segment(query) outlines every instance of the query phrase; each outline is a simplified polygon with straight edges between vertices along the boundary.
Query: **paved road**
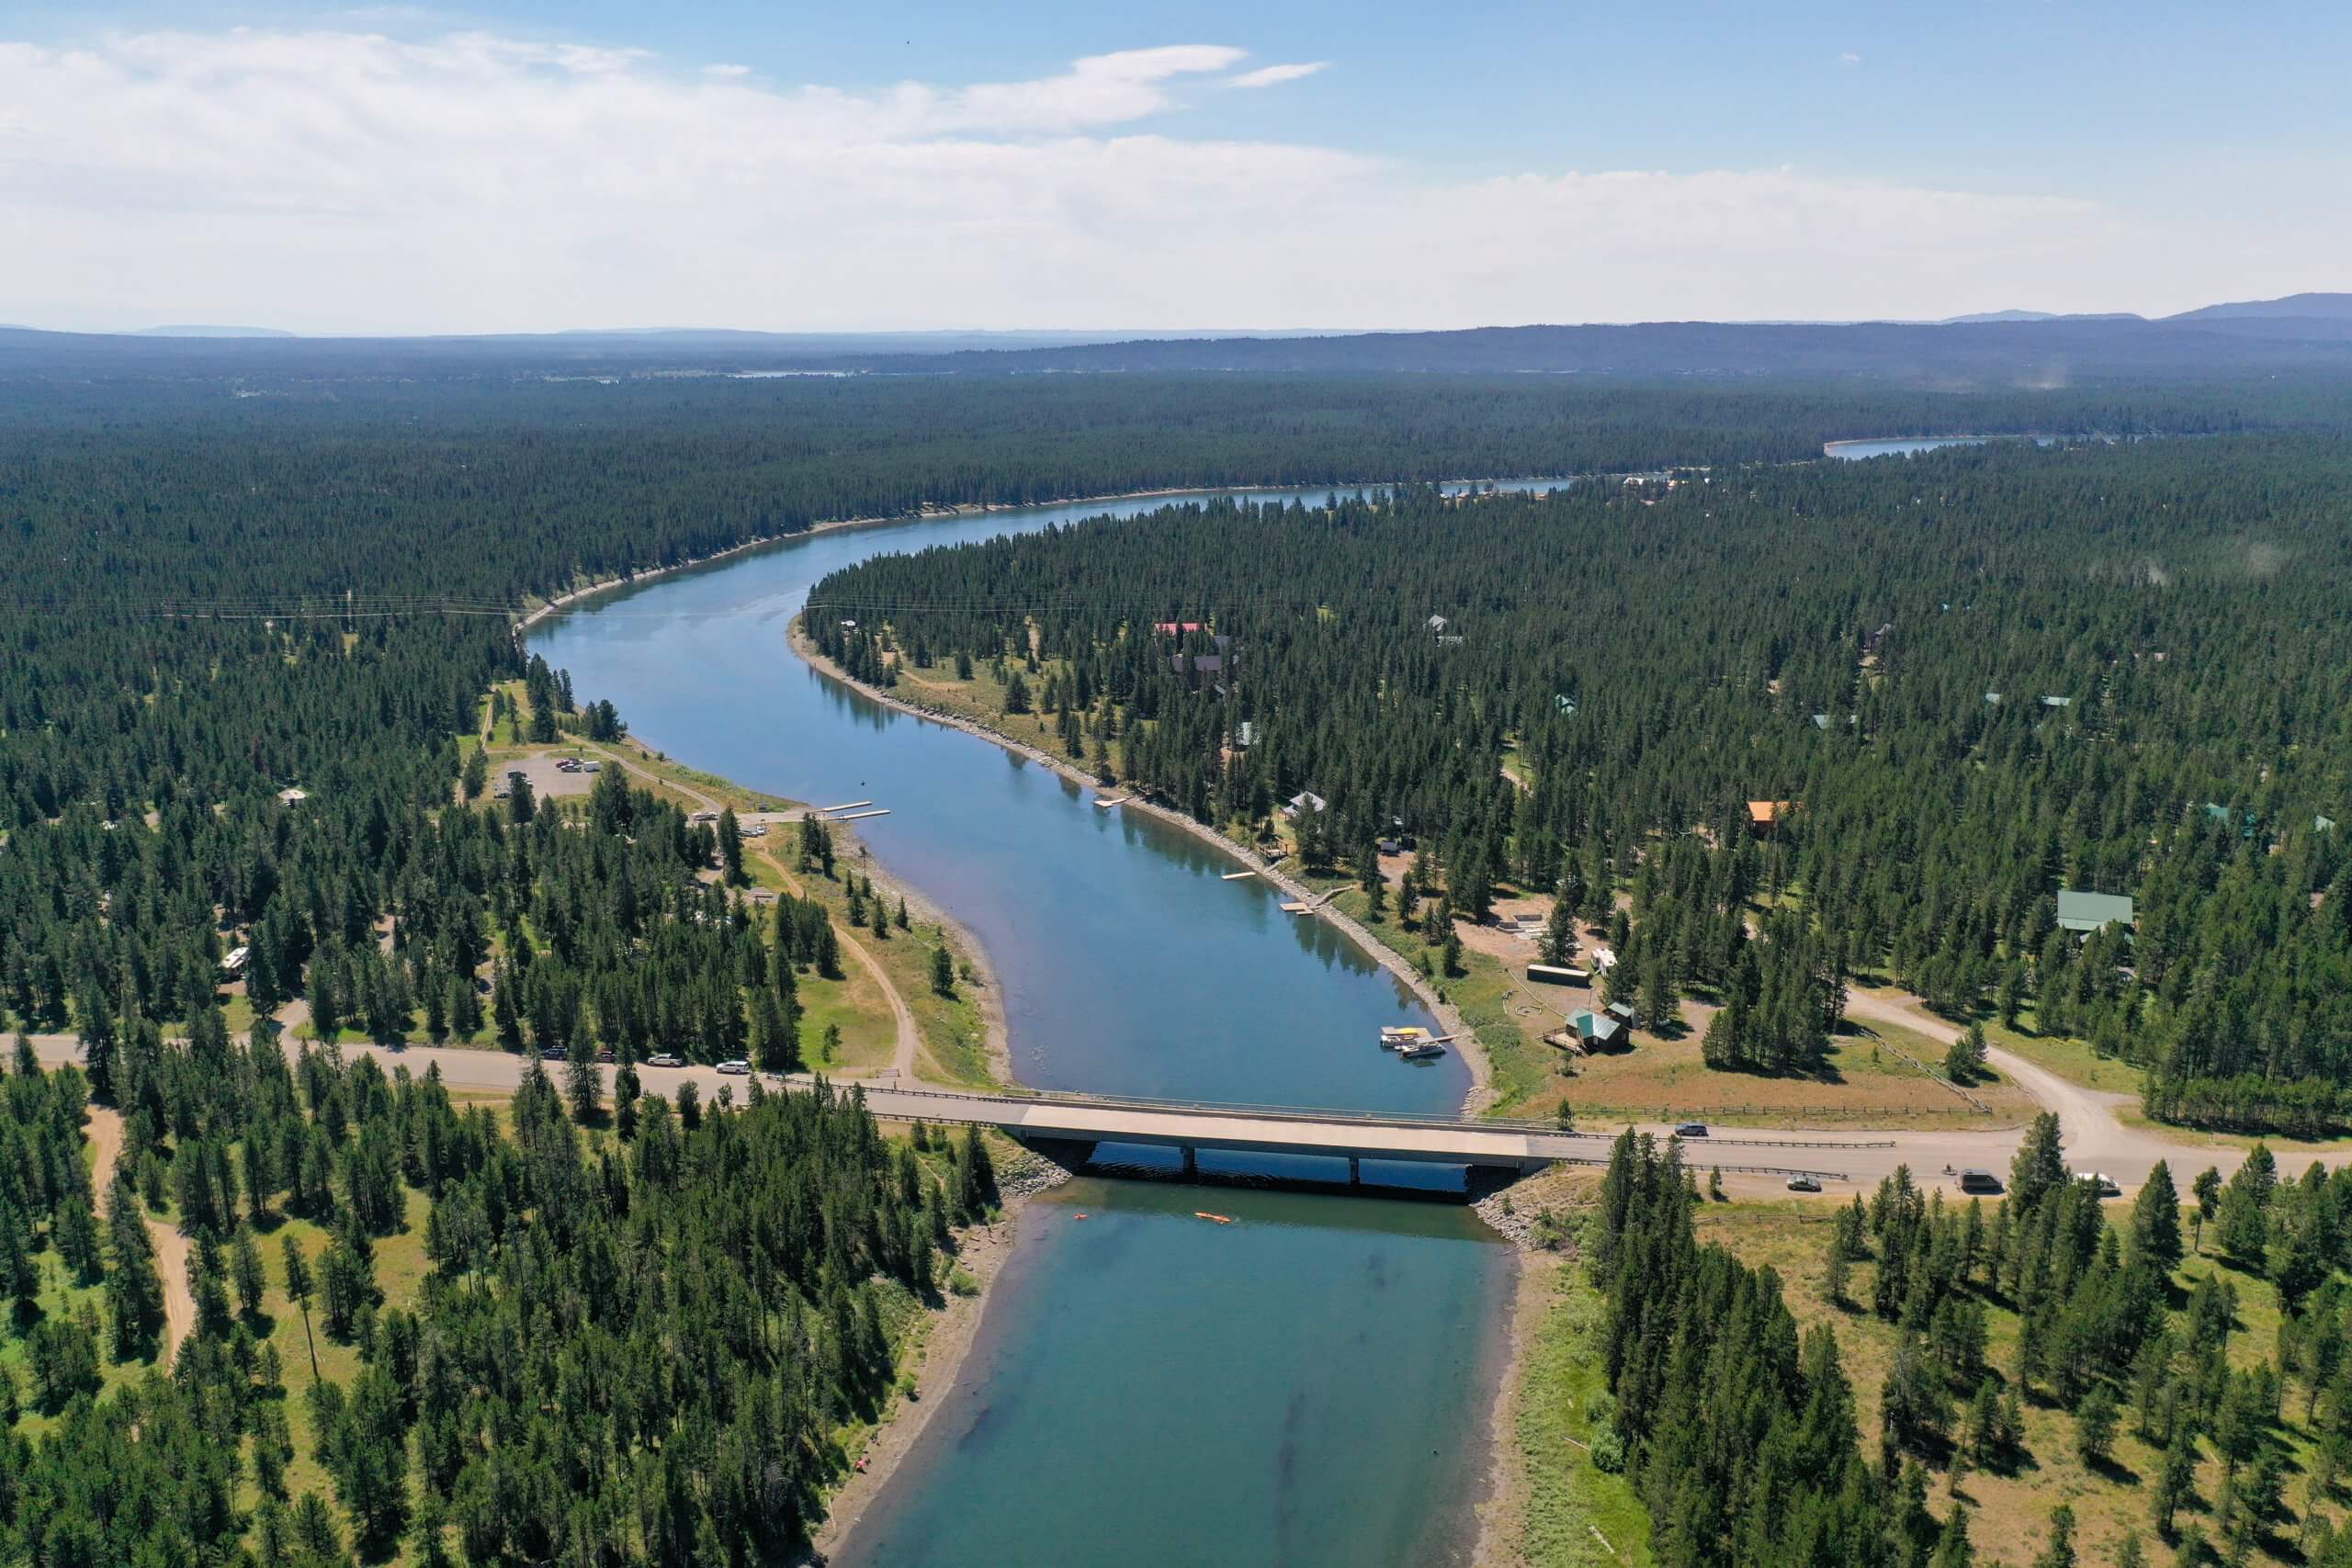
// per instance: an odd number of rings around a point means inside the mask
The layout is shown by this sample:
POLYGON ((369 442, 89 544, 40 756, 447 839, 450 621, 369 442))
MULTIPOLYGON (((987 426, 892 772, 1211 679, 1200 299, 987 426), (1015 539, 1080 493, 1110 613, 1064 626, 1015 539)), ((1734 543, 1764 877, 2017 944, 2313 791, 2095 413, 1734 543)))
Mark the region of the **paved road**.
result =
MULTIPOLYGON (((2014 1129, 1866 1132, 1837 1136, 1727 1129, 1709 1140, 1690 1140, 1685 1156, 1694 1167, 1757 1165, 1842 1172, 1847 1181, 1829 1184, 1835 1194, 1870 1187, 1905 1164, 1923 1187, 1958 1190, 1942 1172, 1980 1167, 2005 1177, 2022 1134, 2014 1129), (1762 1137, 1781 1140, 1783 1145, 1769 1151, 1740 1145, 1762 1137)), ((2157 1159, 2167 1160, 2180 1190, 2208 1164, 2228 1175, 2243 1160, 2243 1148, 2124 1125, 2116 1113, 2132 1097, 2083 1089, 2005 1051, 1988 1053, 1996 1069, 2014 1075, 2030 1094, 2059 1111, 2070 1168, 2103 1170, 2128 1191, 2143 1181, 2157 1159)), ((510 1093, 520 1080, 526 1059, 502 1051, 415 1046, 395 1052, 370 1045, 345 1045, 345 1055, 376 1055, 389 1071, 400 1065, 419 1075, 435 1064, 454 1090, 510 1093)), ((1856 995, 1849 1008, 1855 1016, 1900 1025, 1939 1039, 1958 1036, 1952 1026, 1891 998, 1856 995)), ((906 1091, 903 1082, 863 1082, 876 1113, 898 1119, 946 1119, 927 1094, 906 1091)), ((647 1091, 673 1095, 678 1083, 693 1080, 707 1100, 728 1086, 738 1100, 747 1092, 744 1081, 698 1066, 678 1069, 639 1068, 647 1091)), ((2298 1172, 2314 1157, 2331 1168, 2352 1163, 2352 1142, 2321 1148, 2274 1142, 2271 1146, 2284 1168, 2298 1172)), ((36 1048, 46 1062, 79 1060, 79 1047, 71 1036, 35 1036, 36 1048)), ((1753 1193, 1780 1188, 1778 1178, 1727 1174, 1726 1185, 1753 1193)), ((1645 1124, 1641 1129, 1664 1138, 1670 1127, 1645 1124)))

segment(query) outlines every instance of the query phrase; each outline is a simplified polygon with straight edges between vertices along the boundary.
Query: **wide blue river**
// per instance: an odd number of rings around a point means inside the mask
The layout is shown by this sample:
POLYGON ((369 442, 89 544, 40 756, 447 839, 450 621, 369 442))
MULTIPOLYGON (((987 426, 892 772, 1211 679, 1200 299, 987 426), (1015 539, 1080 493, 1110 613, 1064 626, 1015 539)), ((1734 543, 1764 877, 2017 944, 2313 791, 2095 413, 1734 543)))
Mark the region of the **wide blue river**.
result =
MULTIPOLYGON (((1504 1262, 1500 1245, 1467 1210, 1427 1201, 1136 1184, 1082 1179, 1031 1206, 958 1387, 836 1562, 865 1564, 1331 1564, 1451 1561, 1462 1556, 1484 1460, 1482 1425, 1504 1262), (1193 1217, 1204 1205, 1239 1222, 1219 1226, 1193 1217)), ((1200 496, 1050 506, 830 533, 781 543, 593 601, 533 630, 531 647, 571 672, 580 699, 612 698, 640 738, 693 765, 757 789, 820 804, 868 798, 892 814, 858 824, 874 854, 976 933, 1001 986, 1016 1077, 1035 1087, 1267 1103, 1434 1111, 1459 1106, 1469 1078, 1457 1060, 1407 1065, 1375 1044, 1380 1023, 1432 1021, 1408 990, 1322 921, 1284 916, 1264 882, 1221 880, 1235 863, 1193 836, 1139 814, 1095 809, 1091 792, 971 736, 885 708, 812 671, 790 651, 786 630, 817 580, 878 552, 986 538, 1108 513, 1132 516, 1200 496)), ((1319 489, 1250 492, 1250 499, 1321 501, 1319 489)))

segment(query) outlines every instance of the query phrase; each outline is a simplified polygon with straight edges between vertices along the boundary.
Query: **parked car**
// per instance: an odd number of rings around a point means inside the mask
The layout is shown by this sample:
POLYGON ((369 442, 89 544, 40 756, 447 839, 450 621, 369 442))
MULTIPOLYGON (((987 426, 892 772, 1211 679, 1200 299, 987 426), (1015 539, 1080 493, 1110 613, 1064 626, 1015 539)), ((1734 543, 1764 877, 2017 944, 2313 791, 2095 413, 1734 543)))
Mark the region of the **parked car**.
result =
POLYGON ((1786 1184, 1787 1190, 1793 1192, 1820 1193, 1823 1190, 1820 1182, 1815 1177, 1801 1174, 1789 1179, 1786 1184))
POLYGON ((2075 1173, 2075 1179, 2091 1188, 2097 1197, 2104 1198, 2118 1197, 2121 1195, 2121 1189, 2113 1179, 2102 1172, 2089 1171, 2079 1171, 2075 1173))
POLYGON ((616 1054, 609 1046, 597 1050, 594 1059, 597 1063, 605 1065, 613 1065, 616 1061, 616 1054))
POLYGON ((1709 1136, 1709 1129, 1706 1123, 1696 1122, 1690 1122, 1679 1125, 1675 1130, 1675 1135, 1685 1138, 1704 1137, 1709 1136))
POLYGON ((542 1050, 542 1060, 559 1062, 567 1061, 568 1052, 562 1048, 549 1047, 542 1050))
POLYGON ((748 1076, 751 1071, 750 1063, 741 1059, 731 1059, 717 1064, 716 1071, 723 1075, 735 1076, 748 1076))
POLYGON ((683 1067, 685 1064, 684 1059, 673 1054, 660 1053, 646 1058, 646 1066, 657 1067, 671 1068, 683 1067))

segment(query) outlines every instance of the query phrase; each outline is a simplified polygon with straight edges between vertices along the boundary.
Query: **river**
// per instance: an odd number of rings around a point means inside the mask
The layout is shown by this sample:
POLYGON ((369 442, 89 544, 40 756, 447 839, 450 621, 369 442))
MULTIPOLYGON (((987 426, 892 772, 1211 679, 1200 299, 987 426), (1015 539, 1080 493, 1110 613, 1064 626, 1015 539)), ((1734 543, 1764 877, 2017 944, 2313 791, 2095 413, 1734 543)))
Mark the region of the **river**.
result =
MULTIPOLYGON (((1082 1178, 1032 1204, 956 1392, 834 1562, 905 1568, 947 1563, 1305 1564, 1446 1561, 1466 1553, 1507 1259, 1498 1240, 1463 1206, 1396 1198, 1163 1185, 1082 1178), (1235 1217, 1227 1226, 1193 1217, 1203 1205, 1235 1217)), ((886 708, 814 672, 789 651, 786 629, 815 581, 873 553, 992 537, 1110 513, 1130 516, 1206 494, 1052 505, 795 538, 603 597, 533 629, 531 648, 571 673, 581 700, 610 698, 650 744, 748 787, 818 803, 869 799, 892 813, 858 825, 876 856, 976 933, 1001 985, 1017 1078, 1036 1088, 1427 1112, 1459 1107, 1470 1080, 1459 1060, 1408 1065, 1376 1046, 1380 1023, 1434 1021, 1408 989, 1322 921, 1283 916, 1268 884, 1220 879, 1234 863, 1192 835, 1142 815, 1094 809, 1091 792, 976 738, 886 708)), ((1330 487, 1240 492, 1238 499, 1321 502, 1330 487)), ((1400 1169, 1372 1174, 1406 1182, 1452 1175, 1400 1169)))

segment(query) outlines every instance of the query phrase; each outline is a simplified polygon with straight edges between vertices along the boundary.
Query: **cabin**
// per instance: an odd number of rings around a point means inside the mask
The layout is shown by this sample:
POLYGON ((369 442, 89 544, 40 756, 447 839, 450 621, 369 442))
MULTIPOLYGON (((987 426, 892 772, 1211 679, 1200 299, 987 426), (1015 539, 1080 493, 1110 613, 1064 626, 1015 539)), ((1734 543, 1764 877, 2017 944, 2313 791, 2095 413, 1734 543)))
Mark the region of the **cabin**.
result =
POLYGON ((1786 818, 1793 808, 1793 803, 1784 800, 1751 800, 1747 803, 1750 833, 1758 838, 1768 838, 1773 834, 1779 822, 1786 818))
POLYGON ((1534 983, 1577 987, 1589 986, 1590 973, 1582 967, 1530 963, 1525 968, 1526 979, 1534 983))
POLYGON ((1295 818, 1310 811, 1316 814, 1324 813, 1328 808, 1328 803, 1324 798, 1310 792, 1302 791, 1288 801, 1283 807, 1284 815, 1295 818))
POLYGON ((1621 1001, 1609 1004, 1605 1010, 1606 1016, 1615 1021, 1628 1031, 1637 1024, 1637 1016, 1634 1010, 1629 1004, 1621 1001))
POLYGON ((2204 813, 2207 818, 2226 827, 2233 823, 2239 826, 2242 838, 2250 840, 2256 837, 2260 820, 2257 815, 2249 809, 2236 814, 2227 805, 2208 802, 2204 807, 2204 813))
POLYGON ((2057 710, 2071 707, 2072 697, 2064 695, 2045 695, 2041 698, 2041 705, 2057 710))
POLYGON ((1242 720, 1236 726, 1233 740, 1234 748, 1238 750, 1246 749, 1256 743, 1256 728, 1253 720, 1242 720))
POLYGON ((1165 637, 1176 637, 1204 630, 1204 624, 1197 621, 1177 622, 1154 622, 1153 629, 1155 634, 1165 637))
POLYGON ((278 792, 277 798, 284 804, 289 806, 299 805, 310 798, 309 792, 296 785, 278 792))
POLYGON ((1569 1024, 1589 1050, 1613 1049, 1630 1043, 1630 1038, 1622 1021, 1605 1012, 1597 1013, 1589 1010, 1581 1010, 1570 1016, 1569 1024))
POLYGON ((1393 836, 1377 840, 1377 853, 1385 856, 1403 853, 1401 841, 1393 836))
POLYGON ((1444 633, 1450 625, 1449 619, 1441 615, 1430 615, 1425 623, 1426 628, 1434 633, 1444 633))
POLYGON ((2084 936, 2111 924, 2132 927, 2134 919, 2133 900, 2129 897, 2062 889, 2057 896, 2057 923, 2061 929, 2084 936))

